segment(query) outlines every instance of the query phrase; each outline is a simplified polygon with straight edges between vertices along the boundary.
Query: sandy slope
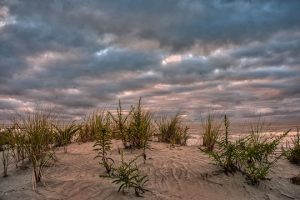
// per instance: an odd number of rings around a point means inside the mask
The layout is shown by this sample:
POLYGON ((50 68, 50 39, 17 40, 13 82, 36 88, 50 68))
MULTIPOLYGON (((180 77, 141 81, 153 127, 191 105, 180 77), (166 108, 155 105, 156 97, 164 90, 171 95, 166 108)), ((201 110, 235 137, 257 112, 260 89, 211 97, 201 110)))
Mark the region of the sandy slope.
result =
MULTIPOLYGON (((181 199, 197 200, 204 199, 270 199, 300 199, 300 186, 292 185, 289 181, 289 177, 295 175, 300 171, 299 167, 291 165, 285 160, 281 160, 272 170, 270 174, 271 180, 262 182, 259 186, 250 186, 245 183, 244 177, 238 174, 231 176, 227 176, 218 172, 218 168, 212 164, 209 158, 198 150, 197 146, 169 148, 168 144, 156 143, 151 143, 151 150, 147 152, 149 158, 144 165, 142 159, 140 165, 144 172, 149 175, 149 180, 147 187, 150 191, 146 193, 144 199, 168 199, 172 200, 181 199)), ((125 195, 117 192, 117 187, 111 181, 97 176, 105 171, 97 164, 98 161, 94 159, 95 153, 92 149, 92 143, 79 144, 71 144, 66 155, 60 149, 57 153, 58 159, 54 166, 48 168, 44 178, 44 185, 38 187, 38 193, 32 192, 31 177, 31 169, 21 170, 15 170, 13 166, 9 172, 10 176, 6 178, 0 178, 0 199, 91 199, 142 199, 137 197, 131 192, 125 195)), ((119 141, 114 141, 114 147, 111 154, 114 159, 119 160, 120 158, 117 148, 122 146, 119 141)), ((131 158, 140 153, 139 151, 129 152, 125 152, 126 158, 131 158)))

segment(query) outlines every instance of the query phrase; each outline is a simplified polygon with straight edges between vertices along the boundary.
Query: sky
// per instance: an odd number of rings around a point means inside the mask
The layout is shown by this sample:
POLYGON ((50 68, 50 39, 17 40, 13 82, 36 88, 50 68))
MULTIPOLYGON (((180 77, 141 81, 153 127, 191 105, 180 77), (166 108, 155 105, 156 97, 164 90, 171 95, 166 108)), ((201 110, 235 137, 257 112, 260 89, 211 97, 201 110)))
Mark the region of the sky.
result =
POLYGON ((144 106, 159 115, 170 115, 180 111, 188 121, 198 121, 208 109, 227 114, 231 119, 240 120, 250 119, 260 115, 279 122, 300 121, 300 0, 294 0, 168 0, 59 0, 44 1, 38 0, 0 0, 0 120, 6 120, 11 113, 34 110, 37 104, 53 106, 67 119, 81 119, 86 113, 96 109, 114 109, 120 98, 125 108, 137 102, 140 95, 144 106))

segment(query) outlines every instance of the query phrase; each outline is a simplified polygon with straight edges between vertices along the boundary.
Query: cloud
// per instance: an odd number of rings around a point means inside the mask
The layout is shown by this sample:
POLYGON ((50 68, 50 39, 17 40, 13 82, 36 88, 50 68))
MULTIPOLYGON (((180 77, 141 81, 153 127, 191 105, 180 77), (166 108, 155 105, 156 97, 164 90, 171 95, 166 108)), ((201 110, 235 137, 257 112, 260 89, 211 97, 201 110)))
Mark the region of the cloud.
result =
POLYGON ((186 114, 188 120, 199 119, 199 114, 207 111, 207 107, 226 112, 236 119, 241 119, 256 116, 260 113, 282 120, 286 115, 286 122, 291 115, 297 121, 300 117, 295 107, 299 107, 300 47, 299 1, 292 0, 288 3, 278 0, 271 1, 221 0, 204 1, 188 0, 145 1, 141 0, 126 0, 118 2, 102 1, 59 0, 43 2, 35 0, 22 1, 18 0, 5 0, 0 3, 0 109, 1 119, 5 119, 5 113, 31 106, 37 102, 56 106, 68 118, 79 118, 90 110, 102 107, 114 107, 118 98, 124 99, 124 103, 128 105, 136 102, 139 96, 143 96, 145 105, 159 113, 173 113, 180 110, 186 114))

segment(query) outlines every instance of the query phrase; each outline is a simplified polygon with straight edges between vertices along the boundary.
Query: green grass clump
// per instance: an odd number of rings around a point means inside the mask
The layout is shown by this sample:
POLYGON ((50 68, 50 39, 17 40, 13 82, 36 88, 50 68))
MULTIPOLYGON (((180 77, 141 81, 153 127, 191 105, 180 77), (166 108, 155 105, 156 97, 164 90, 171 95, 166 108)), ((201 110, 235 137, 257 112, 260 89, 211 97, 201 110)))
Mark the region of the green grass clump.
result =
POLYGON ((96 137, 97 131, 97 118, 99 114, 100 113, 94 112, 86 117, 85 121, 81 124, 78 133, 77 142, 81 143, 90 142, 94 141, 96 137))
POLYGON ((287 143, 285 150, 284 148, 283 150, 286 157, 291 163, 295 164, 300 165, 300 132, 299 128, 297 128, 297 132, 296 136, 293 137, 291 141, 291 144, 287 143))
POLYGON ((54 143, 55 147, 61 147, 61 145, 64 149, 64 153, 67 153, 67 145, 71 143, 73 137, 80 128, 80 127, 73 122, 69 122, 71 123, 59 123, 53 124, 55 133, 54 134, 54 143))
POLYGON ((128 162, 125 161, 123 157, 123 153, 121 153, 121 164, 116 168, 114 168, 113 173, 107 177, 113 179, 113 183, 117 184, 119 186, 118 191, 119 193, 120 191, 124 193, 129 191, 129 189, 133 188, 136 196, 142 196, 142 195, 149 190, 145 189, 145 186, 148 181, 147 175, 142 175, 142 174, 136 163, 136 160, 140 157, 137 157, 133 159, 128 162))
POLYGON ((261 135, 263 132, 251 132, 250 136, 245 137, 239 142, 238 151, 239 154, 238 157, 242 172, 246 173, 248 182, 254 185, 259 183, 259 180, 265 180, 267 176, 270 169, 283 154, 276 155, 275 152, 282 139, 287 135, 289 131, 287 131, 280 136, 276 137, 275 139, 271 139, 261 135))
POLYGON ((37 111, 33 113, 29 113, 18 122, 17 121, 18 129, 25 135, 24 142, 24 147, 28 156, 29 160, 32 164, 33 170, 33 188, 36 189, 36 184, 42 181, 44 169, 48 164, 50 160, 54 159, 53 140, 54 136, 52 128, 53 117, 53 113, 50 111, 37 111))
POLYGON ((179 114, 177 114, 171 118, 163 117, 158 121, 157 120, 156 124, 158 131, 158 139, 160 142, 164 142, 173 144, 186 145, 187 140, 189 136, 188 133, 188 128, 187 126, 183 126, 182 121, 182 120, 179 114))
POLYGON ((212 151, 214 149, 216 142, 219 138, 221 131, 221 123, 217 121, 217 120, 214 114, 210 112, 207 115, 206 119, 202 122, 203 133, 202 134, 203 145, 208 151, 212 151))
POLYGON ((124 147, 125 147, 129 146, 130 141, 129 140, 128 130, 129 128, 129 119, 131 115, 132 111, 131 109, 127 114, 126 114, 124 110, 122 109, 121 100, 119 100, 117 111, 117 115, 116 116, 109 112, 109 114, 112 119, 114 123, 116 128, 117 134, 115 137, 117 139, 121 139, 123 143, 124 147))
POLYGON ((108 175, 112 172, 114 161, 113 159, 108 156, 108 153, 111 149, 111 139, 110 120, 109 115, 103 116, 103 113, 102 115, 98 115, 96 119, 96 141, 94 145, 93 146, 95 151, 97 151, 97 156, 94 158, 99 158, 102 160, 98 163, 103 166, 104 166, 108 175))
POLYGON ((240 142, 233 142, 229 140, 229 134, 230 122, 227 116, 225 114, 224 119, 224 124, 225 130, 224 137, 220 137, 217 141, 216 139, 217 148, 213 149, 212 151, 205 148, 201 149, 215 160, 216 164, 222 168, 226 174, 229 173, 234 173, 236 172, 238 168, 237 163, 237 157, 238 153, 237 144, 240 142))
POLYGON ((126 113, 122 108, 120 99, 118 106, 116 115, 113 115, 110 111, 109 114, 113 121, 117 134, 116 139, 121 139, 123 143, 125 149, 147 149, 149 146, 149 140, 153 133, 152 120, 152 116, 150 111, 144 110, 141 103, 141 97, 138 102, 136 106, 131 106, 131 109, 126 113))
POLYGON ((86 116, 85 120, 84 121, 80 126, 80 128, 78 132, 78 136, 76 140, 77 142, 81 143, 90 142, 95 140, 96 131, 95 129, 95 125, 96 113, 93 113, 93 114, 86 116))
POLYGON ((262 122, 260 117, 258 121, 250 125, 251 130, 249 135, 243 137, 234 142, 228 141, 229 127, 229 121, 225 115, 224 121, 225 127, 225 138, 220 138, 216 140, 216 147, 212 150, 207 150, 209 149, 202 150, 213 158, 220 167, 226 172, 234 172, 239 171, 246 175, 246 179, 248 183, 253 185, 258 184, 260 180, 264 180, 266 179, 270 169, 283 154, 276 154, 275 152, 283 138, 286 137, 290 130, 275 138, 271 138, 263 135, 266 131, 267 126, 263 120, 262 122))
POLYGON ((129 123, 127 130, 128 140, 129 144, 126 146, 129 148, 133 148, 142 149, 140 148, 146 149, 149 143, 149 140, 153 133, 152 124, 151 119, 152 121, 152 116, 150 112, 142 109, 141 101, 140 97, 139 101, 136 106, 132 106, 132 111, 130 116, 129 123))

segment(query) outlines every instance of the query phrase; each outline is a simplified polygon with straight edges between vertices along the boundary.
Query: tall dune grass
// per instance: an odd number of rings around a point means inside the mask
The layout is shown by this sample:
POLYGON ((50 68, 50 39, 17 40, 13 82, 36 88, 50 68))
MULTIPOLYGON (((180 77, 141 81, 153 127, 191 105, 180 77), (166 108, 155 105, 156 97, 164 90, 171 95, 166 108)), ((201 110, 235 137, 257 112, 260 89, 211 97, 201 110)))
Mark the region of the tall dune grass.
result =
POLYGON ((227 116, 225 114, 224 119, 224 126, 225 130, 224 134, 223 131, 220 136, 216 141, 216 143, 217 147, 213 149, 213 150, 205 148, 201 150, 203 151, 213 158, 217 165, 221 167, 227 175, 227 173, 234 173, 237 171, 238 167, 238 147, 239 141, 230 141, 229 138, 230 122, 227 116))
POLYGON ((156 123, 157 128, 158 132, 157 134, 159 142, 164 142, 173 144, 186 145, 187 140, 189 136, 188 133, 188 127, 183 125, 182 123, 182 119, 179 114, 177 114, 170 118, 164 117, 163 117, 159 120, 156 123))
POLYGON ((149 140, 153 133, 152 120, 152 116, 150 112, 151 111, 143 110, 141 102, 141 98, 140 98, 137 104, 138 105, 132 106, 132 111, 129 120, 129 125, 127 131, 128 136, 129 140, 129 147, 132 148, 136 148, 141 149, 141 148, 145 149, 149 146, 148 145, 149 140))
POLYGON ((124 147, 127 147, 130 142, 129 141, 128 128, 129 130, 129 119, 131 115, 132 111, 132 109, 130 109, 128 113, 125 112, 122 107, 121 100, 119 99, 118 105, 117 112, 116 116, 111 113, 113 112, 109 112, 109 114, 112 119, 114 123, 116 128, 117 134, 115 137, 117 139, 121 139, 123 143, 124 147))
POLYGON ((203 145, 208 151, 212 151, 214 149, 216 142, 219 138, 221 133, 221 121, 217 119, 216 115, 212 112, 209 111, 204 121, 202 121, 202 127, 203 131, 202 134, 203 145))
POLYGON ((29 160, 32 164, 33 170, 33 188, 36 189, 36 183, 41 182, 43 177, 44 169, 47 166, 48 162, 54 158, 53 141, 54 134, 52 126, 54 118, 54 113, 50 110, 43 110, 41 111, 37 111, 32 113, 28 113, 24 116, 20 117, 20 118, 17 122, 17 126, 25 136, 24 141, 24 147, 28 156, 29 160))
MULTIPOLYGON (((95 140, 97 132, 97 119, 99 115, 99 112, 94 112, 88 115, 87 115, 84 121, 80 126, 78 133, 77 141, 80 143, 90 142, 95 140)), ((100 113, 101 115, 101 112, 100 113)))
POLYGON ((80 126, 74 123, 76 122, 73 121, 68 123, 63 123, 57 122, 53 124, 54 130, 54 143, 55 147, 61 147, 61 145, 64 149, 64 153, 67 153, 67 145, 71 143, 73 137, 80 128, 80 126))

